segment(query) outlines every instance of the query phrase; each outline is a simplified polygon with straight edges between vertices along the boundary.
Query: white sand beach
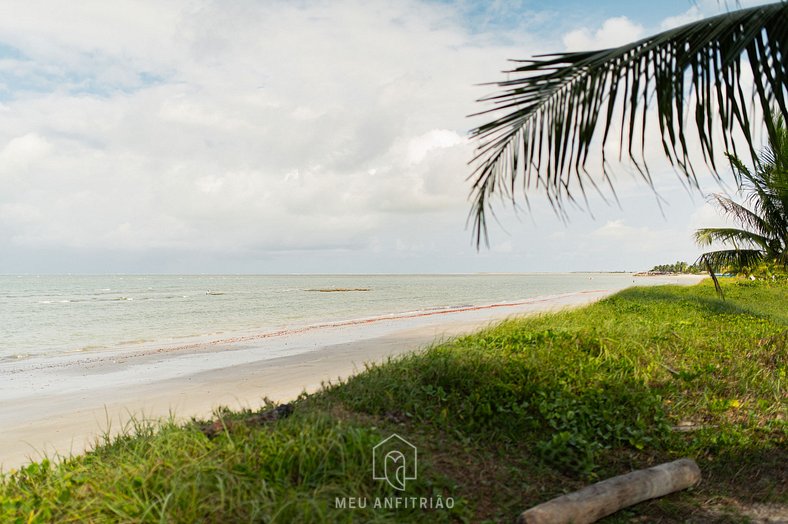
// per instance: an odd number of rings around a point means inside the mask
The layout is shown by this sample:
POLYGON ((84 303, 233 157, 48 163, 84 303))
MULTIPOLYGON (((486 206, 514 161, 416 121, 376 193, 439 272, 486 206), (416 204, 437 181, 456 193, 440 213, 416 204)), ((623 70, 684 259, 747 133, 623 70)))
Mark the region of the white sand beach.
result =
MULTIPOLYGON (((131 417, 159 418, 174 414, 176 418, 207 417, 219 406, 258 408, 265 396, 278 402, 293 399, 303 391, 314 392, 326 381, 347 377, 363 369, 366 362, 382 362, 388 357, 414 351, 436 341, 472 331, 508 317, 583 305, 609 295, 611 291, 597 290, 534 298, 519 302, 364 319, 216 341, 212 343, 129 352, 108 351, 73 354, 44 359, 32 359, 0 365, 0 468, 6 471, 43 456, 62 457, 88 450, 103 431, 117 432, 131 417)), ((695 276, 646 277, 666 283, 692 284, 703 278, 695 276)))

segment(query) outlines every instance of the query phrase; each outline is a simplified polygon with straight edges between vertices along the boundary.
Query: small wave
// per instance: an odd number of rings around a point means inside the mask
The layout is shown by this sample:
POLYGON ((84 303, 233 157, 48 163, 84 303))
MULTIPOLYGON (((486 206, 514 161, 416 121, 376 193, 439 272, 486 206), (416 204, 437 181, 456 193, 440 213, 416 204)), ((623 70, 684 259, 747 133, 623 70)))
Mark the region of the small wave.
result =
POLYGON ((152 340, 146 339, 133 339, 135 340, 130 340, 118 342, 117 345, 121 346, 132 345, 142 344, 152 342, 152 340))
POLYGON ((87 345, 74 350, 76 352, 80 352, 93 350, 100 349, 104 349, 108 346, 102 345, 87 345))
POLYGON ((24 353, 14 354, 4 356, 0 356, 0 362, 13 362, 26 359, 31 357, 33 355, 24 353))
POLYGON ((421 309, 405 312, 405 314, 413 313, 426 312, 437 312, 444 311, 449 312, 455 310, 467 309, 477 307, 477 304, 459 304, 461 305, 438 306, 426 307, 421 309))
POLYGON ((173 335, 172 338, 177 340, 182 339, 188 339, 195 338, 203 336, 207 336, 205 334, 193 333, 192 334, 182 335, 173 335))

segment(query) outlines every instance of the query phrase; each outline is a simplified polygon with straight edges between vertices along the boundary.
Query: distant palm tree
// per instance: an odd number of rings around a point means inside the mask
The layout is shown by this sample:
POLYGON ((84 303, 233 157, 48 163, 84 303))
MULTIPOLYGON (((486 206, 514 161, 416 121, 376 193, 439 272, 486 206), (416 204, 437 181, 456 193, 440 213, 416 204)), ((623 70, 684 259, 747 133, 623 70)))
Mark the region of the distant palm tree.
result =
POLYGON ((699 260, 711 271, 726 267, 737 269, 748 268, 764 262, 788 267, 788 132, 785 127, 785 122, 780 116, 770 119, 775 132, 768 145, 763 151, 754 171, 750 171, 738 157, 728 155, 740 190, 745 197, 746 207, 721 194, 712 195, 711 201, 727 216, 739 224, 742 228, 704 228, 696 231, 695 240, 701 246, 710 246, 714 241, 733 245, 732 249, 721 250, 704 253, 699 260))
MULTIPOLYGON (((646 121, 650 118, 646 108, 655 105, 663 152, 692 185, 696 185, 691 151, 684 126, 695 127, 703 160, 716 175, 715 151, 724 150, 738 156, 733 136, 741 132, 752 160, 757 160, 748 105, 754 101, 763 115, 775 109, 788 118, 788 3, 782 2, 732 12, 687 24, 612 50, 552 54, 532 60, 519 61, 522 65, 507 73, 516 77, 495 83, 504 90, 479 100, 496 106, 479 114, 505 112, 493 120, 474 129, 471 134, 478 142, 471 179, 474 204, 471 214, 477 245, 486 239, 486 216, 493 196, 515 199, 517 184, 524 186, 523 198, 528 201, 527 191, 542 188, 556 211, 563 214, 566 202, 574 202, 577 190, 585 197, 586 187, 597 187, 585 166, 591 149, 602 148, 601 174, 603 182, 612 188, 605 149, 614 121, 622 127, 613 140, 619 144, 618 158, 628 156, 648 184, 652 181, 644 159, 646 121), (753 91, 746 93, 741 86, 742 79, 748 76, 747 68, 752 74, 753 91)), ((776 132, 766 122, 769 137, 776 132)))

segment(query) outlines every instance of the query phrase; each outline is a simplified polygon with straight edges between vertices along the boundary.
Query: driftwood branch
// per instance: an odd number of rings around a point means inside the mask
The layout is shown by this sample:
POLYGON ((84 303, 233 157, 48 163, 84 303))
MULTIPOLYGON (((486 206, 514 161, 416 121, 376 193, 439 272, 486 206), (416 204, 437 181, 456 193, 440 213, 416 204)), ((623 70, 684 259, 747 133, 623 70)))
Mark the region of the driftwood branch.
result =
POLYGON ((260 426, 287 417, 294 411, 293 405, 288 403, 280 405, 273 409, 258 413, 242 419, 219 419, 213 422, 203 425, 200 429, 207 437, 212 438, 225 431, 230 431, 233 427, 242 426, 260 426))
POLYGON ((517 520, 518 524, 588 524, 624 508, 646 500, 658 497, 693 486, 700 481, 701 473, 695 462, 690 459, 681 459, 676 461, 604 480, 575 492, 554 499, 534 507, 522 513, 517 520))

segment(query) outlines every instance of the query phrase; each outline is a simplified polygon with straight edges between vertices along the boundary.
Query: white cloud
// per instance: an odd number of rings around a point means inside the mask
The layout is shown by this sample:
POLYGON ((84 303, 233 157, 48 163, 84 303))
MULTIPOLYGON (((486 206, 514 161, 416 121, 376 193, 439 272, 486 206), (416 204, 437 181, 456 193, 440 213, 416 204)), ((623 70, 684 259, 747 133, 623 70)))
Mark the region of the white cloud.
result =
POLYGON ((696 21, 704 17, 699 6, 696 4, 691 7, 685 12, 679 15, 667 18, 662 21, 660 27, 662 31, 668 30, 677 27, 696 21))
POLYGON ((577 29, 564 35, 563 42, 567 51, 584 51, 617 47, 624 44, 635 41, 645 36, 643 27, 623 16, 606 19, 601 27, 595 30, 588 28, 577 29))
POLYGON ((731 11, 753 7, 767 3, 762 0, 738 0, 734 1, 722 0, 694 0, 691 7, 681 14, 665 18, 660 25, 660 30, 668 30, 700 19, 709 17, 731 11))
POLYGON ((0 16, 0 41, 18 50, 0 129, 0 180, 16 184, 3 190, 5 222, 0 235, 18 246, 138 249, 197 245, 216 250, 252 248, 283 249, 365 243, 370 231, 392 214, 415 215, 465 207, 464 165, 471 153, 464 136, 478 90, 472 85, 498 74, 488 58, 512 56, 508 48, 477 44, 437 6, 415 2, 391 4, 349 1, 325 3, 173 4, 85 4, 60 8, 37 2, 0 5, 0 12, 14 10, 14 16, 0 16))
POLYGON ((23 171, 29 169, 30 165, 42 156, 45 156, 51 148, 49 142, 43 137, 34 132, 31 132, 21 136, 15 137, 7 142, 0 152, 0 173, 10 173, 23 171))
POLYGON ((514 251, 514 247, 510 239, 505 241, 501 242, 491 246, 491 251, 495 253, 511 253, 514 251))
POLYGON ((689 244, 689 236, 677 235, 675 230, 664 227, 660 229, 644 226, 637 227, 626 224, 622 218, 616 220, 608 221, 602 226, 591 232, 591 238, 604 242, 608 245, 615 244, 620 252, 629 251, 651 256, 657 260, 664 256, 664 253, 673 251, 685 238, 684 245, 689 244))
POLYGON ((407 155, 407 161, 409 165, 414 165, 422 162, 429 153, 434 150, 448 148, 464 142, 465 138, 450 130, 444 129, 433 129, 422 135, 413 138, 409 141, 407 155))
MULTIPOLYGON (((495 88, 475 85, 499 78, 507 59, 556 50, 561 42, 538 41, 525 31, 469 28, 446 5, 416 1, 201 2, 176 2, 84 2, 60 6, 45 2, 6 2, 0 5, 0 43, 17 52, 0 62, 0 248, 6 253, 60 252, 198 252, 218 257, 231 253, 254 256, 310 250, 380 257, 391 270, 402 270, 391 253, 426 253, 449 264, 463 257, 472 268, 479 258, 463 225, 468 211, 466 176, 474 145, 466 140, 467 130, 482 121, 464 116, 482 109, 473 101, 495 88)), ((560 225, 547 209, 537 226, 515 223, 501 211, 504 230, 528 232, 494 241, 484 270, 583 269, 585 260, 573 259, 580 267, 559 267, 537 257, 534 266, 498 265, 536 251, 540 241, 553 234, 556 243, 573 244, 582 234, 560 225)), ((643 27, 620 16, 565 36, 567 47, 607 47, 642 36, 643 27)), ((593 237, 601 249, 616 244, 615 225, 593 237)), ((500 231, 491 219, 493 237, 500 231)), ((290 263, 309 258, 294 255, 290 263)), ((291 271, 288 262, 276 268, 291 271)))

